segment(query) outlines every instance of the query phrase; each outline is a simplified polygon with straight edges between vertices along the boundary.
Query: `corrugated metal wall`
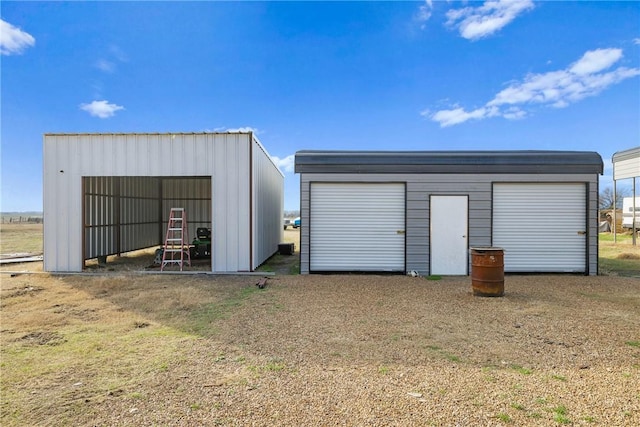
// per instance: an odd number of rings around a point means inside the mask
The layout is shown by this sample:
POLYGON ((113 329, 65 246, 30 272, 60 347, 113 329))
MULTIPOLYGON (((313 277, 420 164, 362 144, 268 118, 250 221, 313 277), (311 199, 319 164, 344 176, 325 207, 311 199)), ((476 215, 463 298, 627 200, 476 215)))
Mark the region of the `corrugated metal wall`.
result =
POLYGON ((490 246, 492 242, 492 182, 585 182, 588 188, 588 266, 589 274, 597 274, 598 235, 597 222, 598 178, 596 174, 539 174, 410 174, 301 174, 301 215, 303 222, 301 229, 301 273, 308 273, 310 268, 309 249, 309 226, 305 227, 310 217, 310 186, 311 182, 406 182, 407 187, 406 216, 406 270, 415 270, 422 274, 429 274, 430 247, 429 224, 429 195, 469 195, 469 246, 490 246))
POLYGON ((640 154, 639 157, 633 158, 617 161, 614 164, 614 179, 624 179, 629 178, 640 177, 640 154))
POLYGON ((199 227, 212 228, 211 206, 211 177, 203 178, 165 178, 161 180, 162 194, 162 231, 166 231, 170 209, 173 208, 184 208, 186 213, 188 226, 189 240, 191 240, 195 237, 196 229, 199 227))
POLYGON ((254 230, 253 263, 255 269, 278 250, 278 244, 282 243, 283 233, 284 183, 284 177, 261 144, 255 138, 252 145, 253 175, 253 207, 254 211, 253 226, 254 230))
POLYGON ((216 154, 212 160, 211 164, 213 179, 212 186, 213 202, 212 206, 213 218, 212 241, 212 270, 218 272, 251 271, 251 223, 250 176, 251 172, 250 163, 250 134, 223 134, 224 143, 217 145, 216 154))
POLYGON ((98 256, 115 254, 147 247, 159 244, 159 179, 146 177, 83 177, 84 207, 84 259, 90 259, 98 256))
MULTIPOLYGON (((110 194, 114 181, 105 178, 114 177, 127 177, 122 191, 132 194, 118 210, 129 223, 146 222, 150 217, 139 209, 152 215, 153 203, 142 201, 156 190, 155 181, 133 180, 134 177, 188 177, 194 181, 167 182, 166 197, 174 201, 165 203, 159 208, 166 220, 170 203, 176 203, 188 193, 194 197, 188 204, 190 222, 205 224, 211 218, 213 239, 212 250, 213 256, 212 271, 219 272, 249 271, 251 267, 251 194, 250 133, 204 133, 198 134, 62 134, 44 135, 44 270, 49 271, 81 271, 83 263, 83 244, 84 218, 104 222, 90 238, 92 247, 108 251, 113 249, 113 234, 106 224, 115 219, 108 216, 116 208, 110 205, 115 199, 110 194), (83 196, 83 177, 94 177, 96 182, 84 181, 95 191, 91 196, 83 196), (82 216, 85 197, 89 197, 89 212, 82 216), (200 198, 207 185, 211 187, 209 201, 204 197, 200 198), (207 176, 209 183, 198 179, 207 176), (102 236, 106 242, 97 243, 102 236), (209 211, 205 206, 209 202, 209 211)), ((136 247, 147 238, 151 242, 151 230, 131 231, 135 227, 131 223, 129 231, 120 243, 136 247)), ((282 220, 280 212, 278 221, 282 220)))
POLYGON ((119 236, 120 242, 119 253, 148 247, 159 244, 158 238, 159 224, 159 187, 157 178, 147 177, 121 177, 120 182, 120 232, 119 236))

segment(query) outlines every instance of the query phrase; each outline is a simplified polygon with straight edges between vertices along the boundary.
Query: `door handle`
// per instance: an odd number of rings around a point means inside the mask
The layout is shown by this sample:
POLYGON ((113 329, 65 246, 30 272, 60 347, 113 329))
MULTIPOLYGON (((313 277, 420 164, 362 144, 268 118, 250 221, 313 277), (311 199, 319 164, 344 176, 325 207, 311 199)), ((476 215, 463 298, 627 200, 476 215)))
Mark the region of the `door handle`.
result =
POLYGON ((580 235, 585 235, 587 234, 586 231, 578 231, 577 234, 580 235))

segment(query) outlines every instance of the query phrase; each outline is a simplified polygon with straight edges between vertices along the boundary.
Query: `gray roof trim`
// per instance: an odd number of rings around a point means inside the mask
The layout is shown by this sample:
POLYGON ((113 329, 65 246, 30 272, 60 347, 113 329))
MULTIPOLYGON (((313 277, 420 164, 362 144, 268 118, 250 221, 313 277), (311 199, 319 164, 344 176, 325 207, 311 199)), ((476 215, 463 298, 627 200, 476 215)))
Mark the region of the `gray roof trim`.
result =
POLYGON ((622 151, 619 151, 613 154, 612 158, 612 162, 617 162, 636 158, 640 158, 640 146, 636 147, 622 151))
POLYGON ((595 152, 571 151, 326 151, 305 150, 295 153, 295 173, 517 173, 558 173, 562 174, 603 173, 603 162, 601 156, 595 152))

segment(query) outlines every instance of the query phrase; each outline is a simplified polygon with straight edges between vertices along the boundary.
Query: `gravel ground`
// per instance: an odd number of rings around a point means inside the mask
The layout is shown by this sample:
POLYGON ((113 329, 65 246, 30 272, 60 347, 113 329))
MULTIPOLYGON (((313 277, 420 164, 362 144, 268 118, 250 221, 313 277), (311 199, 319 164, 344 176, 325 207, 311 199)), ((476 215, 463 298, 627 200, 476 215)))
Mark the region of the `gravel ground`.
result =
MULTIPOLYGON (((108 398, 91 411, 91 419, 78 418, 79 424, 110 425, 364 426, 402 426, 579 425, 640 426, 640 281, 632 278, 534 275, 506 277, 504 298, 485 298, 472 296, 469 278, 447 278, 437 281, 399 276, 346 275, 314 276, 279 276, 269 279, 266 290, 255 293, 222 323, 211 338, 186 339, 175 355, 180 361, 162 373, 149 373, 147 380, 138 387, 145 399, 108 398)), ((238 285, 249 285, 256 279, 234 278, 238 285)), ((203 281, 201 286, 215 286, 215 282, 203 281)))

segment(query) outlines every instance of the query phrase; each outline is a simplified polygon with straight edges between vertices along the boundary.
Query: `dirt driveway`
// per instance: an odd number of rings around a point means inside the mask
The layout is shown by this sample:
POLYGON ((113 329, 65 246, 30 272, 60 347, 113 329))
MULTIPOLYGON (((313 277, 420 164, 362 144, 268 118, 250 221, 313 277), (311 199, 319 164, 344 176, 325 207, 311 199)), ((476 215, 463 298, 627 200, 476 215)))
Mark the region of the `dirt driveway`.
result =
POLYGON ((3 425, 207 425, 304 426, 347 425, 403 426, 562 425, 640 426, 640 281, 632 278, 552 275, 506 276, 504 298, 473 297, 468 276, 434 281, 403 276, 359 275, 273 276, 262 291, 255 286, 256 277, 187 277, 116 275, 100 277, 15 277, 2 279, 3 425), (20 366, 18 373, 7 366, 20 366))

